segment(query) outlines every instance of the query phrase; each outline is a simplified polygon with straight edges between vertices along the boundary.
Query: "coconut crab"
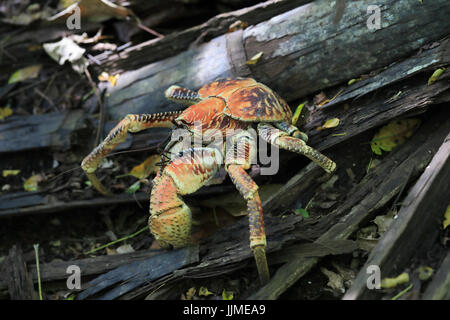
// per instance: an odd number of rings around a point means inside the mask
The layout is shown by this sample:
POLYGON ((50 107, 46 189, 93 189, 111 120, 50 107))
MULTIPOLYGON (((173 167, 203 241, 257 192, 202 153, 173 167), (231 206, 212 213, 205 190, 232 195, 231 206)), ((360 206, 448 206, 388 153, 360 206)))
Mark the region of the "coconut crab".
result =
POLYGON ((265 284, 269 279, 269 272, 265 252, 266 240, 261 202, 258 192, 258 187, 247 172, 257 152, 256 138, 250 132, 251 127, 255 127, 260 137, 267 142, 280 148, 301 154, 309 158, 328 172, 333 172, 337 166, 334 162, 316 150, 307 145, 307 135, 291 124, 292 112, 287 103, 268 87, 250 78, 216 80, 202 87, 198 92, 177 86, 171 86, 164 92, 167 99, 189 106, 183 111, 154 114, 129 114, 114 127, 102 143, 93 150, 82 162, 81 166, 94 187, 104 195, 111 195, 95 175, 95 171, 105 156, 126 139, 128 132, 135 132, 154 127, 184 128, 194 137, 203 137, 203 144, 199 147, 183 148, 179 141, 170 141, 164 150, 170 154, 167 163, 163 164, 154 178, 150 201, 150 212, 149 225, 151 233, 162 247, 182 247, 190 242, 191 212, 180 196, 195 192, 213 178, 223 163, 231 180, 247 203, 250 235, 250 247, 253 252, 261 282, 265 284), (214 129, 232 142, 220 147, 210 143, 207 132, 214 129))

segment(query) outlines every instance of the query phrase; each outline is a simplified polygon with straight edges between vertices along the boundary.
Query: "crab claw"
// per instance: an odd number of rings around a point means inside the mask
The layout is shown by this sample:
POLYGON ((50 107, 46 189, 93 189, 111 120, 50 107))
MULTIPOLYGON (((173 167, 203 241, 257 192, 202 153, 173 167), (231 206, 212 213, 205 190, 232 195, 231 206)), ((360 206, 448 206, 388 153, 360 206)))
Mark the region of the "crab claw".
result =
POLYGON ((208 148, 194 148, 181 153, 181 155, 169 162, 162 172, 160 171, 154 181, 151 195, 150 206, 150 215, 149 224, 151 232, 162 247, 181 247, 189 244, 192 221, 191 212, 189 208, 183 201, 181 197, 183 195, 192 193, 196 191, 215 176, 222 162, 222 156, 219 150, 208 148))

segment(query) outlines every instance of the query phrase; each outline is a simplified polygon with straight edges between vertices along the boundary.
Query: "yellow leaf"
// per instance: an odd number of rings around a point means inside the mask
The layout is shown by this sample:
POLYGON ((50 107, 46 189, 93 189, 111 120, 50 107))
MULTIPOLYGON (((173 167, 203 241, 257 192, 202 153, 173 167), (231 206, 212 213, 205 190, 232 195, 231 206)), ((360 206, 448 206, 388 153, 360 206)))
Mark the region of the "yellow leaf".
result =
POLYGON ((102 72, 98 77, 99 81, 101 81, 106 82, 106 81, 110 82, 112 86, 115 86, 117 81, 119 77, 119 74, 111 75, 110 75, 106 72, 102 72))
POLYGON ((429 79, 428 81, 428 85, 430 85, 437 81, 438 78, 443 74, 446 69, 446 68, 442 67, 444 68, 437 69, 429 79))
POLYGON ((429 279, 433 274, 434 272, 433 268, 432 268, 428 266, 419 266, 421 267, 417 268, 418 276, 420 280, 425 281, 429 279))
POLYGON ((234 295, 232 291, 227 291, 224 289, 222 293, 222 299, 225 300, 233 300, 234 295))
POLYGON ((109 75, 107 72, 102 72, 98 77, 99 81, 108 81, 109 75))
POLYGON ((384 288, 393 288, 401 284, 408 283, 410 280, 409 274, 407 273, 403 273, 398 276, 394 278, 388 278, 382 279, 381 283, 381 287, 384 288))
POLYGON ((257 63, 262 56, 263 54, 263 52, 258 52, 260 53, 255 54, 251 59, 246 62, 249 65, 253 65, 257 63))
POLYGON ((305 101, 297 107, 295 112, 292 118, 291 124, 294 125, 298 122, 298 119, 304 106, 306 105, 307 101, 305 101))
POLYGON ((339 125, 340 121, 338 118, 333 118, 328 120, 323 124, 324 125, 318 127, 317 130, 321 130, 326 129, 337 127, 339 125))
POLYGON ((371 148, 374 153, 378 155, 382 155, 382 150, 389 152, 395 147, 402 144, 413 134, 420 124, 420 119, 411 118, 411 119, 394 120, 389 123, 378 131, 373 138, 371 142, 371 148))
POLYGON ((37 77, 42 67, 42 65, 33 65, 28 67, 20 69, 13 73, 10 77, 8 81, 8 84, 10 84, 23 81, 28 79, 32 79, 37 77))
POLYGON ((242 30, 248 27, 248 23, 244 21, 237 20, 229 26, 228 32, 233 32, 238 30, 242 30))
POLYGON ((24 189, 27 191, 33 192, 38 190, 38 186, 39 182, 43 181, 43 179, 42 175, 38 174, 39 175, 34 175, 27 179, 24 184, 24 189))
POLYGON ((139 179, 143 179, 147 177, 152 173, 156 173, 156 172, 158 168, 156 164, 160 161, 160 156, 158 155, 153 155, 149 157, 146 160, 140 164, 136 166, 130 171, 130 175, 131 175, 139 179))
POLYGON ((113 76, 112 75, 108 77, 108 81, 110 82, 112 86, 115 86, 117 81, 119 77, 119 74, 117 74, 113 76))
POLYGON ((205 287, 201 287, 200 286, 198 295, 201 296, 205 296, 214 295, 214 293, 210 291, 205 287))
POLYGON ((13 113, 10 107, 3 107, 5 108, 0 108, 0 120, 1 120, 9 116, 13 113))
POLYGON ((192 299, 194 296, 196 292, 196 291, 195 287, 190 287, 192 288, 188 289, 185 295, 187 300, 192 300, 192 299))
POLYGON ((11 175, 13 176, 17 175, 20 171, 21 170, 3 170, 3 177, 6 177, 11 175))
POLYGON ((349 86, 353 84, 362 80, 362 78, 358 78, 356 79, 351 79, 348 83, 349 86))
POLYGON ((445 230, 450 224, 450 204, 447 208, 444 216, 443 227, 445 230))

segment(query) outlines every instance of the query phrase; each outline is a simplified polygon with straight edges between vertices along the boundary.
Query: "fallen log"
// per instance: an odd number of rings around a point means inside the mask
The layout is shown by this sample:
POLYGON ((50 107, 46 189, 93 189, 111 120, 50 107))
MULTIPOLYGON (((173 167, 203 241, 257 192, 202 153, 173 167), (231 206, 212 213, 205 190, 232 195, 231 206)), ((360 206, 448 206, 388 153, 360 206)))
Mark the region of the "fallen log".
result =
POLYGON ((198 246, 191 246, 172 251, 168 251, 141 261, 137 261, 117 268, 89 282, 82 292, 77 295, 77 300, 82 300, 92 296, 106 289, 115 284, 120 285, 101 295, 100 300, 112 300, 147 282, 161 277, 185 266, 199 261, 198 246))
POLYGON ((72 146, 71 139, 71 134, 82 128, 84 116, 82 109, 70 112, 57 113, 29 116, 12 116, 8 119, 0 124, 0 153, 24 151, 43 148, 53 148, 63 150, 68 150, 72 146))
POLYGON ((270 0, 245 8, 220 14, 210 19, 204 23, 176 33, 170 34, 160 39, 153 39, 124 49, 118 52, 105 52, 94 57, 101 65, 95 66, 100 72, 106 69, 111 73, 121 73, 142 67, 151 63, 177 54, 187 49, 194 44, 198 45, 215 37, 227 33, 231 25, 237 21, 241 21, 250 25, 254 25, 279 14, 285 12, 314 0, 270 0))
POLYGON ((342 299, 368 299, 376 297, 379 292, 367 288, 367 269, 371 264, 380 267, 382 278, 389 277, 402 272, 414 254, 429 247, 431 243, 437 240, 440 229, 440 220, 447 207, 448 203, 441 200, 446 198, 450 189, 450 127, 449 133, 430 163, 402 203, 402 206, 398 213, 398 217, 372 251, 370 256, 358 275, 353 285, 342 299))
POLYGON ((288 102, 386 66, 412 53, 423 45, 440 39, 448 34, 450 23, 445 14, 450 8, 450 4, 444 0, 439 0, 423 5, 418 2, 385 0, 379 3, 383 15, 391 18, 382 20, 381 28, 375 32, 367 27, 367 7, 372 3, 367 0, 354 1, 347 9, 337 25, 333 24, 335 2, 319 0, 294 9, 247 29, 220 36, 196 48, 192 48, 173 57, 146 66, 139 69, 122 73, 115 87, 108 86, 107 108, 109 117, 117 120, 129 113, 147 113, 149 106, 156 112, 163 112, 179 108, 168 103, 162 94, 172 83, 195 89, 219 77, 250 76, 266 84, 288 100, 288 102), (246 65, 246 60, 260 52, 265 53, 254 66, 246 65), (409 32, 411 23, 417 27, 417 32, 409 32))
MULTIPOLYGON (((162 250, 154 249, 156 250, 142 250, 135 252, 120 254, 99 256, 90 258, 71 260, 73 261, 58 261, 40 264, 40 276, 41 282, 49 282, 57 280, 67 280, 68 275, 67 270, 69 266, 74 265, 78 266, 82 272, 82 277, 97 275, 126 264, 136 261, 140 261, 161 253, 162 250)), ((29 270, 30 278, 35 283, 37 283, 38 278, 35 264, 29 262, 29 270)), ((8 278, 7 273, 2 273, 0 277, 0 290, 5 289, 7 286, 8 278)))

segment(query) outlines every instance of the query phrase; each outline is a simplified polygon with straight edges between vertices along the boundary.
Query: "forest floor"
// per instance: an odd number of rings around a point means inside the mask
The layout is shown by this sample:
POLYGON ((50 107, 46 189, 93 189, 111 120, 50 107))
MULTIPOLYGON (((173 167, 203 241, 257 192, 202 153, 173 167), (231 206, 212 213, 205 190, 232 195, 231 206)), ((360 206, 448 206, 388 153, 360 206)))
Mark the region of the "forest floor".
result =
MULTIPOLYGON (((115 194, 130 197, 124 203, 87 205, 73 208, 69 205, 61 209, 0 217, 0 263, 5 262, 13 245, 20 245, 25 261, 30 265, 36 263, 33 245, 39 244, 39 264, 61 261, 70 261, 105 255, 115 255, 159 248, 148 230, 102 249, 95 250, 106 244, 134 234, 147 226, 149 206, 148 196, 152 180, 140 179, 139 191, 133 188, 139 179, 130 175, 130 170, 155 153, 154 149, 128 152, 109 157, 98 174, 115 194)), ((102 107, 98 102, 100 90, 97 84, 103 81, 114 81, 114 76, 109 75, 77 73, 69 63, 60 66, 48 55, 40 44, 39 21, 46 11, 53 14, 60 12, 63 1, 23 1, 7 0, 0 3, 0 69, 0 124, 9 118, 79 110, 97 120, 101 118, 102 107), (8 48, 8 37, 24 37, 19 47, 8 48), (36 74, 30 74, 22 69, 31 66, 39 66, 36 74), (20 81, 11 81, 12 74, 21 70, 20 81), (36 38, 28 37, 35 27, 36 38)), ((0 195, 20 193, 37 178, 39 194, 61 202, 88 201, 102 197, 88 182, 80 166, 82 159, 93 149, 98 131, 97 122, 80 131, 76 137, 71 137, 73 143, 70 149, 52 148, 2 153, 0 159, 0 195)), ((385 230, 378 221, 366 221, 353 238, 360 246, 348 253, 325 257, 306 274, 281 295, 279 299, 341 299, 385 230)), ((295 207, 309 209, 278 212, 273 216, 300 216, 311 223, 343 204, 349 193, 383 157, 374 155, 370 149, 370 141, 377 130, 370 130, 326 152, 346 164, 339 169, 331 183, 323 183, 326 192, 308 194, 295 207)), ((165 298, 176 299, 240 299, 248 297, 257 290, 258 277, 254 264, 248 263, 244 268, 216 276, 184 279, 170 290, 165 298)), ((215 15, 256 4, 261 1, 200 1, 184 1, 185 16, 180 20, 166 5, 156 8, 141 8, 139 1, 132 2, 131 9, 146 23, 153 16, 158 22, 151 24, 151 28, 161 34, 166 35, 203 23, 215 15)), ((194 208, 194 225, 193 238, 201 244, 223 228, 246 218, 240 211, 218 206, 211 210, 210 201, 222 201, 224 195, 229 195, 232 205, 241 206, 242 202, 232 190, 232 183, 226 179, 223 188, 211 194, 193 196, 186 201, 194 208)), ((87 36, 78 44, 86 49, 85 56, 93 57, 110 48, 137 44, 156 38, 150 32, 112 16, 87 32, 87 36)), ((262 198, 270 196, 271 186, 278 188, 308 163, 307 159, 282 152, 280 173, 272 177, 257 177, 256 181, 262 187, 262 198)), ((426 256, 418 256, 409 266, 410 271, 422 266, 438 269, 448 247, 448 227, 436 241, 426 256)), ((63 281, 43 283, 44 299, 69 299, 73 291, 64 288, 63 281)), ((378 210, 378 216, 394 215, 405 196, 406 192, 378 210)), ((382 299, 391 299, 408 286, 404 284, 394 289, 385 289, 382 299)), ((331 97, 337 92, 333 89, 308 98, 319 102, 326 97, 331 97)), ((8 299, 8 290, 0 286, 0 298, 8 299)), ((421 118, 424 123, 431 117, 430 112, 421 118)), ((270 265, 272 273, 280 265, 270 265)), ((416 180, 407 182, 406 191, 416 180)), ((93 274, 82 281, 93 279, 93 274)), ((316 240, 304 238, 307 243, 316 240)), ((182 2, 173 1, 177 7, 182 2)))

